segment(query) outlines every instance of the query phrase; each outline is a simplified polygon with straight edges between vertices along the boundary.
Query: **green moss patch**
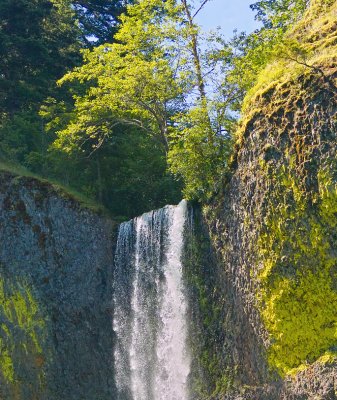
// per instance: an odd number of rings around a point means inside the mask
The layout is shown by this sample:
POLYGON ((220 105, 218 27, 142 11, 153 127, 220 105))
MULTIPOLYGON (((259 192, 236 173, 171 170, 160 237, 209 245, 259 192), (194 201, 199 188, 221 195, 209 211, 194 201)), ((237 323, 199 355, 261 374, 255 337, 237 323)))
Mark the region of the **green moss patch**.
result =
POLYGON ((327 89, 333 91, 337 94, 337 79, 332 76, 337 67, 337 0, 317 0, 313 2, 301 21, 290 31, 286 35, 282 42, 277 44, 272 52, 273 56, 268 66, 260 73, 256 84, 247 94, 244 100, 242 111, 243 115, 240 127, 237 132, 237 139, 239 144, 249 124, 259 113, 263 112, 266 105, 266 99, 274 92, 280 92, 291 84, 296 85, 299 79, 304 81, 312 75, 320 77, 323 85, 327 86, 327 89))
POLYGON ((337 255, 335 250, 337 243, 337 184, 333 176, 333 171, 321 169, 318 174, 319 192, 310 197, 303 191, 296 177, 286 168, 274 175, 275 196, 271 202, 265 226, 260 236, 258 247, 262 266, 257 279, 262 287, 258 297, 262 318, 270 335, 269 360, 271 366, 275 368, 283 375, 297 372, 320 358, 337 356, 337 255))
POLYGON ((43 392, 46 372, 45 367, 50 355, 47 349, 46 344, 48 328, 47 327, 47 319, 33 294, 32 289, 24 282, 11 283, 1 276, 0 282, 0 379, 2 390, 9 398, 16 399, 26 398, 25 396, 31 395, 43 392))
POLYGON ((193 213, 193 225, 185 228, 185 245, 183 262, 184 266, 184 274, 189 292, 190 305, 189 328, 193 333, 188 340, 192 355, 191 392, 193 397, 205 400, 219 398, 223 396, 233 388, 235 377, 237 372, 230 357, 230 350, 226 351, 226 346, 224 342, 223 331, 229 332, 231 325, 223 321, 224 301, 221 291, 221 282, 217 279, 216 268, 217 261, 213 252, 210 239, 200 210, 195 206, 189 213, 193 213))

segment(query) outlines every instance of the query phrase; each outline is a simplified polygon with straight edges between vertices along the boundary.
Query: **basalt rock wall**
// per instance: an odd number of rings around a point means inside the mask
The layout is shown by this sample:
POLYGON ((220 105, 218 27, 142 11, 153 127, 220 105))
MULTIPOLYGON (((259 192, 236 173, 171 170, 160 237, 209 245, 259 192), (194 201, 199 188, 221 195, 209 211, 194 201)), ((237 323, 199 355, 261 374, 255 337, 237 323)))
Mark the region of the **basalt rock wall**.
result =
POLYGON ((73 399, 104 400, 113 398, 113 362, 112 351, 113 345, 111 300, 112 296, 113 235, 114 227, 110 221, 82 207, 68 196, 55 190, 51 185, 31 178, 16 177, 9 173, 1 173, 0 180, 0 354, 0 400, 54 400, 73 399))
MULTIPOLYGON (((224 337, 231 360, 229 364, 235 371, 234 385, 242 394, 228 395, 230 399, 335 399, 337 391, 336 346, 337 268, 336 258, 337 238, 336 232, 337 178, 336 152, 337 148, 336 99, 317 77, 309 76, 293 85, 284 87, 284 107, 273 111, 268 103, 279 98, 280 93, 269 93, 270 99, 265 98, 264 112, 254 116, 245 129, 243 141, 234 161, 234 171, 218 198, 205 211, 217 257, 216 275, 223 291, 224 304, 231 303, 224 310, 223 321, 230 321, 229 325, 224 324, 224 337), (296 97, 302 86, 313 89, 304 96, 296 97)), ((337 75, 335 69, 327 69, 326 73, 335 79, 337 75)))
MULTIPOLYGON (((184 272, 189 298, 189 343, 192 353, 191 391, 193 400, 333 400, 337 398, 337 115, 337 2, 332 0, 312 0, 312 7, 289 35, 289 39, 298 41, 306 50, 306 58, 296 52, 283 55, 263 72, 256 86, 248 95, 233 157, 221 191, 202 209, 191 205, 185 233, 184 272)), ((114 227, 110 220, 82 206, 64 193, 57 192, 51 185, 32 178, 17 177, 10 173, 0 174, 0 400, 110 400, 114 398, 112 302, 114 227)))
POLYGON ((275 62, 265 70, 256 87, 249 93, 241 126, 237 135, 237 143, 227 178, 217 196, 204 210, 217 260, 217 281, 222 281, 224 304, 231 303, 223 312, 224 334, 222 339, 229 351, 227 367, 235 372, 230 389, 210 398, 227 399, 335 399, 337 395, 337 371, 336 367, 337 335, 336 329, 337 291, 337 87, 336 37, 337 5, 335 1, 313 1, 311 9, 289 37, 305 45, 312 57, 304 62, 299 56, 275 62), (226 331, 235 333, 226 336, 226 331))

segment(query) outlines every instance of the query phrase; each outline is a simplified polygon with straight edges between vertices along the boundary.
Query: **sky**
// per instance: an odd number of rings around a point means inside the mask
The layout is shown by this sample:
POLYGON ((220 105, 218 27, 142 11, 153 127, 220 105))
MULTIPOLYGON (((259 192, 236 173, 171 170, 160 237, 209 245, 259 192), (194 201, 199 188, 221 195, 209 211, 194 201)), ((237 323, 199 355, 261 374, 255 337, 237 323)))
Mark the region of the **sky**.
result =
POLYGON ((254 14, 249 5, 255 2, 254 0, 210 0, 199 14, 198 19, 199 24, 206 30, 215 29, 220 25, 225 38, 228 39, 233 36, 233 30, 236 29, 239 31, 245 31, 248 33, 259 27, 258 23, 254 20, 254 14))

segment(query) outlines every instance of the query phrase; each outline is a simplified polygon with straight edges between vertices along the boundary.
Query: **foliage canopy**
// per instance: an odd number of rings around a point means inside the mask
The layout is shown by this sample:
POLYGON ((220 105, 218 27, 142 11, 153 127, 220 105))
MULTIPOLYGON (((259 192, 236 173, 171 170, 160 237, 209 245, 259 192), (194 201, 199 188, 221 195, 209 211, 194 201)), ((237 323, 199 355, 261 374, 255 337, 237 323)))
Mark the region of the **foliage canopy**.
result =
MULTIPOLYGON (((122 181, 107 177, 109 168, 117 168, 117 175, 121 173, 123 159, 126 164, 136 157, 128 176, 138 176, 138 182, 148 179, 151 167, 151 154, 160 174, 154 171, 150 174, 158 184, 161 179, 167 194, 155 195, 161 205, 164 200, 178 201, 180 180, 184 182, 184 197, 207 200, 218 187, 226 170, 227 161, 232 147, 232 137, 245 94, 253 87, 260 72, 275 55, 275 48, 282 42, 285 32, 307 7, 306 0, 263 0, 251 5, 263 27, 249 35, 241 32, 227 42, 214 33, 206 39, 195 19, 208 1, 166 0, 115 1, 107 0, 34 0, 34 2, 6 0, 0 5, 2 47, 3 53, 0 64, 4 72, 0 78, 1 96, 0 156, 20 163, 38 173, 56 179, 104 202, 108 208, 114 198, 110 185, 132 188, 122 181), (76 173, 78 167, 85 172, 80 178, 76 173), (149 163, 146 171, 141 167, 146 159, 149 163), (137 147, 123 146, 128 141, 137 147), (82 64, 79 51, 82 47, 82 64), (60 78, 58 88, 54 83, 60 78), (40 106, 40 116, 36 111, 40 106)), ((127 206, 129 211, 121 214, 131 215, 156 206, 147 191, 148 206, 141 200, 142 206, 127 206)))

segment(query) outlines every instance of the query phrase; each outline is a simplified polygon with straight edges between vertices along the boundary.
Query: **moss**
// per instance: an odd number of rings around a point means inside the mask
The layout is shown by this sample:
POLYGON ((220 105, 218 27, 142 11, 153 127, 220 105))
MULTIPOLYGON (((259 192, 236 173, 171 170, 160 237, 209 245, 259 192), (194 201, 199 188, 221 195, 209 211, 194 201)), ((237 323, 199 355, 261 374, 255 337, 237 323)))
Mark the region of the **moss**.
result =
POLYGON ((201 211, 195 206, 193 212, 193 224, 185 231, 184 268, 184 276, 187 282, 191 307, 190 331, 194 333, 190 339, 190 347, 192 351, 192 368, 191 391, 197 399, 213 399, 228 392, 233 386, 236 370, 226 358, 229 354, 224 353, 223 332, 226 328, 223 321, 223 300, 221 294, 220 283, 216 277, 216 263, 207 229, 203 224, 201 211))
MULTIPOLYGON (((251 121, 259 114, 265 112, 269 93, 277 92, 279 95, 291 85, 298 87, 298 80, 304 80, 306 76, 315 75, 322 77, 322 73, 326 72, 325 85, 329 79, 332 86, 337 86, 335 78, 329 78, 329 73, 325 71, 337 67, 337 31, 336 26, 337 22, 336 18, 337 4, 336 0, 328 0, 326 1, 313 1, 310 8, 299 23, 290 31, 286 35, 282 43, 276 45, 273 51, 273 58, 268 65, 259 75, 256 84, 247 94, 244 100, 242 109, 243 113, 242 119, 236 136, 238 143, 242 145, 242 138, 251 121)), ((273 104, 274 110, 277 104, 273 104)))
MULTIPOLYGON (((268 345, 268 358, 271 369, 283 376, 303 370, 313 363, 330 363, 337 358, 337 193, 336 124, 335 112, 337 64, 337 0, 315 0, 304 18, 288 35, 271 64, 260 74, 257 84, 246 97, 242 119, 237 134, 237 141, 230 165, 231 170, 223 189, 239 203, 237 209, 248 213, 242 217, 242 236, 250 239, 245 259, 252 285, 248 290, 255 288, 256 305, 270 338, 265 341, 268 345), (234 176, 234 185, 247 179, 248 189, 239 186, 238 197, 232 190, 231 176, 234 176), (291 47, 287 54, 287 40, 291 47)), ((227 195, 220 192, 207 211, 214 231, 221 234, 212 241, 220 243, 223 256, 228 259, 225 253, 234 251, 226 247, 228 232, 224 233, 225 224, 217 226, 217 219, 224 219, 223 202, 227 195)), ((242 242, 243 250, 247 244, 242 242)))
POLYGON ((272 367, 277 369, 282 375, 295 373, 312 363, 329 355, 329 359, 337 354, 336 350, 337 338, 337 290, 336 286, 337 276, 337 256, 334 250, 336 246, 337 185, 333 177, 333 171, 328 168, 318 170, 319 192, 310 198, 301 187, 297 176, 285 167, 272 177, 275 187, 274 199, 270 200, 269 211, 265 226, 261 233, 258 245, 262 267, 257 278, 261 289, 258 296, 261 314, 270 336, 269 360, 272 367))
POLYGON ((275 279, 262 314, 272 338, 273 342, 269 352, 269 360, 271 364, 284 374, 296 372, 316 360, 330 350, 337 340, 335 311, 337 303, 337 294, 332 288, 331 278, 328 271, 314 273, 310 272, 298 273, 294 279, 286 278, 275 279))
POLYGON ((40 306, 34 296, 31 288, 24 282, 11 283, 1 276, 0 281, 0 320, 2 321, 0 331, 0 381, 4 392, 11 398, 24 398, 24 393, 26 393, 26 385, 25 381, 28 379, 31 386, 38 390, 42 389, 46 371, 44 368, 45 362, 41 361, 50 356, 46 348, 47 326, 47 320, 45 316, 41 311, 40 306))

